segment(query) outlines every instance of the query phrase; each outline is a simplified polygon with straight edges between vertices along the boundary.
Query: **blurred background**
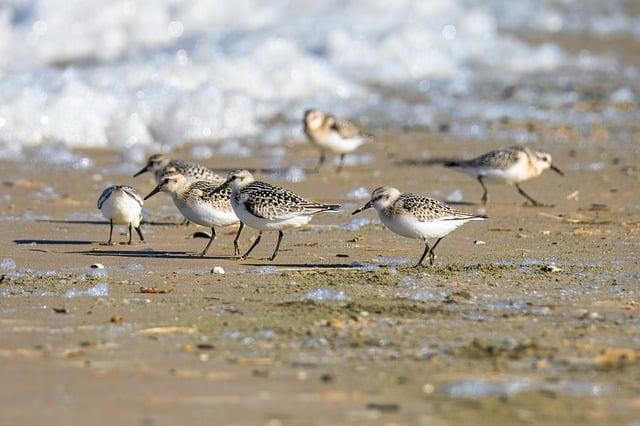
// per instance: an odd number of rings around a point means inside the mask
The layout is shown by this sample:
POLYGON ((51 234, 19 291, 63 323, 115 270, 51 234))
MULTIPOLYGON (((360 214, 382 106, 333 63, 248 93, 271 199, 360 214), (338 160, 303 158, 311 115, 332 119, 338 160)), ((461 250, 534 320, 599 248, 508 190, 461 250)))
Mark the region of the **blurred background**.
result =
MULTIPOLYGON (((249 155, 266 145, 274 156, 282 155, 286 145, 302 139, 300 122, 303 110, 313 106, 356 120, 372 132, 437 131, 455 138, 530 143, 540 137, 528 127, 500 129, 494 125, 501 120, 542 121, 579 130, 564 136, 579 144, 597 126, 605 126, 607 141, 627 144, 632 136, 628 124, 639 121, 637 108, 640 76, 640 3, 633 0, 432 0, 428 1, 338 0, 273 0, 195 1, 159 0, 0 0, 0 158, 15 159, 25 155, 25 147, 49 143, 38 155, 49 160, 63 147, 90 147, 123 149, 138 162, 150 151, 168 150, 188 142, 197 142, 190 154, 198 159, 221 155, 249 155)), ((88 161, 75 161, 73 167, 88 167, 88 161)))

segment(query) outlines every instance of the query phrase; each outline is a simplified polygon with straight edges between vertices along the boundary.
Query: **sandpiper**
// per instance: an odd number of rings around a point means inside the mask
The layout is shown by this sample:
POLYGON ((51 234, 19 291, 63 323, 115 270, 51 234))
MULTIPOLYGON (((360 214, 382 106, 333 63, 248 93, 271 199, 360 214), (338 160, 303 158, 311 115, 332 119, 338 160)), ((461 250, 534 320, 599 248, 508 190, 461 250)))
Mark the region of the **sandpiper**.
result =
MULTIPOLYGON (((180 173, 191 183, 198 181, 208 181, 220 185, 225 179, 208 168, 193 162, 182 160, 170 160, 165 154, 154 154, 149 157, 144 168, 133 175, 136 177, 146 172, 153 173, 156 184, 159 184, 163 176, 167 173, 172 172, 176 172, 180 173)), ((190 220, 186 219, 181 224, 188 225, 190 220)))
MULTIPOLYGON (((239 223, 238 218, 234 212, 230 202, 231 189, 227 183, 219 185, 205 181, 192 182, 184 175, 176 171, 169 171, 163 175, 160 182, 144 199, 146 200, 158 192, 166 192, 171 195, 177 208, 186 219, 197 224, 211 228, 211 236, 206 246, 199 255, 204 257, 216 237, 215 227, 225 227, 234 225, 239 223)), ((234 241, 234 254, 239 255, 239 239, 243 226, 240 222, 240 227, 234 241)))
POLYGON ((107 244, 112 245, 113 224, 128 225, 129 229, 129 237, 128 244, 132 244, 132 229, 134 227, 141 241, 145 241, 140 227, 140 223, 142 218, 142 211, 143 201, 140 195, 136 189, 130 186, 122 185, 116 185, 106 188, 101 194, 97 203, 97 207, 102 213, 105 218, 109 220, 110 226, 110 230, 109 239, 107 244))
POLYGON ((338 168, 338 173, 343 169, 345 155, 354 151, 363 144, 372 138, 372 136, 364 133, 354 124, 349 121, 331 116, 315 109, 305 110, 303 122, 304 131, 311 143, 320 148, 320 158, 316 169, 319 169, 323 164, 326 158, 326 152, 340 155, 340 160, 338 168))
POLYGON ((552 163, 551 155, 545 152, 531 150, 525 147, 514 146, 507 148, 494 150, 471 160, 448 162, 444 166, 455 168, 477 178, 483 189, 482 203, 486 204, 488 200, 488 192, 484 181, 492 181, 510 184, 515 186, 519 193, 535 206, 544 206, 530 196, 520 187, 519 183, 538 176, 545 170, 550 168, 562 176, 564 173, 552 163))
POLYGON ((246 259, 260 241, 263 231, 278 231, 278 237, 274 252, 268 260, 274 260, 277 255, 283 235, 284 230, 298 228, 308 223, 316 213, 328 211, 338 211, 341 206, 333 204, 325 204, 309 201, 285 189, 260 181, 256 181, 250 172, 246 170, 230 172, 227 182, 232 187, 231 204, 240 221, 248 226, 259 230, 259 234, 250 248, 240 259, 246 259))
POLYGON ((467 222, 473 220, 485 220, 487 216, 469 214, 452 208, 442 202, 423 196, 407 193, 403 194, 398 189, 391 187, 379 187, 372 192, 371 199, 362 207, 351 213, 354 215, 372 207, 376 210, 383 224, 395 233, 408 238, 424 240, 425 244, 425 249, 416 266, 421 266, 424 259, 428 254, 430 265, 433 265, 435 257, 434 249, 445 236, 467 222), (428 239, 437 239, 433 246, 429 246, 428 239))
POLYGON ((149 157, 144 168, 134 174, 134 178, 146 172, 152 172, 157 185, 159 184, 163 175, 168 172, 173 171, 180 173, 192 182, 199 181, 206 181, 221 184, 225 179, 208 168, 193 162, 182 160, 172 160, 163 154, 154 154, 149 157))

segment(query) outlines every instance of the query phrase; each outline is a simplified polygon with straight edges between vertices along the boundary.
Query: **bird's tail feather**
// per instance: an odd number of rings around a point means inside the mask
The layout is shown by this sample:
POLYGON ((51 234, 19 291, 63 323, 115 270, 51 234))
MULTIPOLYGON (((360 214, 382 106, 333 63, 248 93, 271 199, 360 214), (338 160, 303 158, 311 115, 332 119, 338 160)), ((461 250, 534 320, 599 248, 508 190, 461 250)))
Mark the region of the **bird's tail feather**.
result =
POLYGON ((473 215, 469 214, 471 215, 462 215, 457 217, 453 217, 445 220, 484 220, 488 219, 488 215, 473 215))

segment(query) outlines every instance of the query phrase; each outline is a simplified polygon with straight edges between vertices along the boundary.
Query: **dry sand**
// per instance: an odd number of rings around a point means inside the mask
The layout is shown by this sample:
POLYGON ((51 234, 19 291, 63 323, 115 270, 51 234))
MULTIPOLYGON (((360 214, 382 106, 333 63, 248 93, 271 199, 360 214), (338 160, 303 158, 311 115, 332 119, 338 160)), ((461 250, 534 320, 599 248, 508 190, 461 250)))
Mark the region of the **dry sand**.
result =
MULTIPOLYGON (((489 221, 465 225, 441 242, 435 267, 411 268, 422 251, 421 243, 396 236, 375 223, 351 231, 340 226, 352 220, 349 212, 363 201, 346 197, 354 188, 391 184, 406 191, 447 196, 459 189, 465 201, 478 202, 482 191, 473 178, 429 164, 433 158, 478 154, 505 143, 455 140, 443 132, 382 137, 383 146, 364 149, 375 156, 374 163, 351 167, 338 176, 331 166, 299 183, 277 182, 312 199, 344 203, 344 212, 319 216, 308 230, 286 234, 279 257, 273 262, 252 258, 241 263, 230 258, 234 229, 223 230, 206 258, 191 257, 207 240, 186 238, 199 228, 173 225, 179 220, 167 196, 156 196, 145 204, 151 223, 143 225, 145 244, 104 246, 109 226, 86 213, 95 214, 95 200, 107 182, 132 183, 145 194, 153 188, 150 176, 133 179, 126 173, 109 173, 120 160, 117 153, 89 152, 97 168, 77 171, 3 162, 0 257, 15 260, 16 269, 0 270, 0 424, 118 423, 123 424, 483 424, 541 423, 628 424, 640 418, 640 337, 639 296, 640 206, 637 144, 616 143, 613 153, 597 140, 603 132, 591 131, 587 147, 576 150, 574 129, 546 127, 538 123, 499 123, 540 133, 540 147, 552 152, 557 164, 567 172, 564 178, 549 172, 522 187, 554 208, 528 208, 513 187, 490 185, 489 221), (32 195, 50 185, 60 198, 42 201, 32 195), (89 270, 92 263, 104 264, 105 277, 89 270), (342 300, 312 300, 323 293, 342 300), (219 265, 225 274, 211 273, 219 265)), ((266 167, 260 158, 224 158, 204 162, 215 168, 266 167)), ((286 161, 305 158, 310 168, 317 154, 307 145, 292 145, 286 161)), ((276 235, 267 235, 254 253, 261 258, 270 255, 276 235)), ((241 241, 245 249, 256 231, 248 230, 241 241)), ((482 205, 459 205, 470 212, 482 212, 482 205)), ((638 128, 629 131, 637 140, 638 128)))

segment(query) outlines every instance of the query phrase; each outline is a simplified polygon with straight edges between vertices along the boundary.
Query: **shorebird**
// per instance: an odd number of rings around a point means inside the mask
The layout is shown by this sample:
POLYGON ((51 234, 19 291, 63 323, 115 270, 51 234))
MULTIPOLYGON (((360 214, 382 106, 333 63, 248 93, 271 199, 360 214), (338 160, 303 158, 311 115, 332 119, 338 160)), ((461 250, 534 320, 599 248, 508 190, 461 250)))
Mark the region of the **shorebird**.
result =
POLYGON ((278 231, 278 237, 274 252, 268 260, 274 260, 278 253, 284 230, 298 228, 308 223, 316 213, 328 211, 338 211, 341 206, 333 204, 322 204, 307 200, 287 190, 264 182, 256 181, 250 172, 246 170, 238 170, 230 173, 226 182, 232 187, 231 202, 234 211, 242 223, 260 231, 253 244, 241 258, 245 260, 260 241, 263 231, 278 231))
POLYGON ((132 228, 135 228, 140 240, 145 241, 140 227, 140 223, 142 218, 142 211, 143 201, 136 189, 130 186, 122 185, 115 185, 107 188, 102 192, 97 202, 97 207, 102 213, 105 218, 109 220, 110 226, 110 231, 108 245, 112 245, 113 224, 128 225, 129 229, 129 237, 128 244, 132 244, 132 228))
POLYGON ((538 176, 548 168, 563 176, 563 172, 553 164, 551 155, 545 152, 531 150, 525 147, 514 146, 507 148, 494 150, 473 159, 464 161, 456 161, 445 163, 446 167, 454 168, 475 177, 483 188, 482 203, 486 204, 488 200, 488 192, 484 181, 492 181, 504 183, 515 186, 519 193, 535 206, 544 206, 530 196, 520 187, 520 183, 538 176))
MULTIPOLYGON (((159 184, 164 174, 171 172, 177 172, 181 174, 191 183, 198 181, 205 181, 212 182, 219 185, 224 182, 225 179, 208 168, 193 162, 182 160, 172 160, 163 154, 154 154, 149 157, 144 168, 137 172, 132 176, 136 177, 146 172, 151 172, 154 176, 156 184, 159 184)), ((188 225, 190 220, 186 219, 182 222, 182 225, 188 225)))
POLYGON ((427 255, 432 266, 435 258, 434 250, 444 237, 468 221, 486 219, 486 216, 469 214, 452 208, 442 202, 423 196, 407 193, 403 194, 398 189, 386 186, 377 188, 372 192, 371 199, 362 207, 352 212, 353 216, 372 207, 376 210, 383 224, 393 232, 404 237, 422 240, 425 244, 425 249, 416 266, 420 266, 427 255), (430 248, 428 240, 436 238, 436 242, 430 248))
POLYGON ((347 154, 354 151, 363 144, 373 137, 364 133, 354 124, 349 121, 328 115, 318 110, 310 109, 305 111, 303 121, 304 131, 310 142, 320 149, 320 156, 316 171, 325 163, 327 150, 331 153, 340 155, 340 160, 337 171, 340 172, 344 165, 344 159, 347 154))
POLYGON ((144 168, 133 175, 135 177, 147 172, 153 173, 156 184, 160 183, 162 176, 169 171, 175 171, 181 174, 191 181, 207 181, 220 184, 224 182, 225 179, 208 168, 193 162, 182 160, 172 160, 163 154, 154 154, 149 157, 144 168))
MULTIPOLYGON (((187 177, 175 171, 169 171, 163 175, 160 182, 144 199, 146 200, 159 192, 166 192, 171 196, 182 215, 188 220, 202 226, 211 227, 211 237, 200 255, 204 257, 216 237, 215 227, 225 227, 234 225, 239 223, 238 218, 234 212, 230 203, 231 188, 225 183, 218 185, 205 181, 191 182, 187 177)), ((239 239, 243 226, 240 222, 240 227, 234 241, 234 254, 239 255, 239 239)))

